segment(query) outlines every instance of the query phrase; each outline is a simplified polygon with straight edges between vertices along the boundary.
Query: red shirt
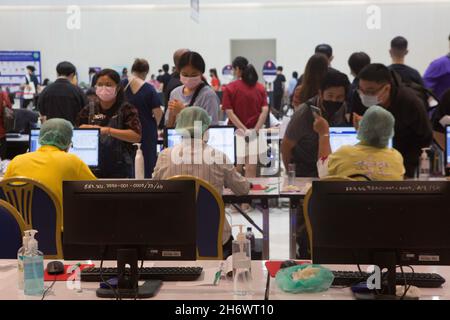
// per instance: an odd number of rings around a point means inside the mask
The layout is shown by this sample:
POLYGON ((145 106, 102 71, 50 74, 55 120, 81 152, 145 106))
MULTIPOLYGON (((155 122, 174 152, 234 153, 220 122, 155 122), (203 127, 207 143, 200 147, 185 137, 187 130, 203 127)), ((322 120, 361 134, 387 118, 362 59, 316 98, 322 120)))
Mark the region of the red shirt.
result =
POLYGON ((259 117, 262 111, 262 107, 267 106, 267 95, 264 86, 258 82, 255 86, 248 86, 243 80, 237 80, 223 87, 222 92, 223 90, 222 106, 223 110, 232 110, 243 124, 249 129, 253 129, 257 123, 259 117))
POLYGON ((4 138, 6 135, 6 134, 3 123, 3 108, 5 107, 12 108, 12 105, 7 93, 8 92, 0 92, 0 138, 4 138))

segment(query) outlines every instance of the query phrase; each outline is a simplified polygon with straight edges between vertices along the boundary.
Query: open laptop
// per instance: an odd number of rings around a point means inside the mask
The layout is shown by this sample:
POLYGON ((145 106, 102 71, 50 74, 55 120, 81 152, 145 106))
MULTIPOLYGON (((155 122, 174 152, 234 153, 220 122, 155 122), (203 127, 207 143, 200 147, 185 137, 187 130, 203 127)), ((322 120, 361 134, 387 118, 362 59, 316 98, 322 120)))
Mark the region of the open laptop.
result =
MULTIPOLYGON (((99 166, 99 159, 100 137, 100 129, 74 129, 73 132, 72 142, 72 146, 69 151, 69 153, 72 153, 78 156, 84 162, 90 167, 94 169, 99 166)), ((33 152, 40 148, 39 139, 40 129, 32 129, 30 133, 30 138, 29 151, 33 152)))
MULTIPOLYGON (((353 127, 330 127, 330 143, 332 152, 336 151, 341 147, 345 145, 355 145, 360 142, 357 138, 357 130, 353 127)), ((392 138, 389 142, 388 148, 392 148, 392 138)))
MULTIPOLYGON (((236 148, 235 131, 235 127, 231 126, 209 126, 208 131, 209 138, 207 144, 216 149, 222 152, 234 163, 236 162, 236 148)), ((182 142, 182 136, 173 128, 166 128, 164 132, 164 147, 172 147, 182 142)))

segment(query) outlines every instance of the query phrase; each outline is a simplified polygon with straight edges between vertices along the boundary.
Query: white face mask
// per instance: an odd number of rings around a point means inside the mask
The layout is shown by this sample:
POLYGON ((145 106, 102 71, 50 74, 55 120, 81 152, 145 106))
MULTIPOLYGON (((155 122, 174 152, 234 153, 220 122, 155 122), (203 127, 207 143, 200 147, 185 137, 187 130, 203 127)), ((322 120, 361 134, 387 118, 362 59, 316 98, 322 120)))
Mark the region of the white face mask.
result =
POLYGON ((359 94, 362 104, 367 108, 368 108, 372 106, 377 105, 379 104, 379 100, 377 95, 373 96, 369 95, 366 95, 360 92, 359 94))

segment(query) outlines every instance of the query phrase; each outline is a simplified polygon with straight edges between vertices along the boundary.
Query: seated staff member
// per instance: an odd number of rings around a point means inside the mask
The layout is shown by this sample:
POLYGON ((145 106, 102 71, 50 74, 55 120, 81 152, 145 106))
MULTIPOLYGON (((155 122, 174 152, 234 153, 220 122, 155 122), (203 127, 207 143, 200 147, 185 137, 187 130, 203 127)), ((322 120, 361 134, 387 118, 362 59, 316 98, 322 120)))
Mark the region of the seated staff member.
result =
POLYGON ((346 75, 334 70, 329 70, 326 75, 320 87, 318 95, 307 102, 301 105, 299 109, 294 113, 288 126, 283 140, 281 149, 283 161, 286 169, 290 163, 296 164, 296 175, 299 177, 318 177, 317 161, 319 137, 313 128, 314 119, 314 113, 320 112, 325 119, 334 127, 348 125, 346 118, 346 104, 345 102, 350 83, 346 75))
POLYGON ((432 131, 431 124, 426 111, 426 107, 413 90, 403 85, 399 77, 391 73, 387 67, 382 64, 370 64, 361 70, 358 75, 359 81, 359 93, 360 99, 353 100, 353 121, 356 128, 361 117, 368 108, 374 105, 382 106, 391 112, 395 119, 393 147, 401 153, 404 159, 404 164, 406 171, 406 177, 411 178, 415 178, 419 163, 419 159, 422 148, 429 147, 432 141, 432 131))
POLYGON ((98 73, 95 87, 97 95, 99 99, 97 103, 91 103, 82 109, 79 115, 78 123, 81 128, 101 128, 101 140, 98 177, 105 178, 132 178, 134 175, 133 169, 134 159, 134 148, 133 143, 139 143, 141 140, 141 125, 137 109, 132 105, 126 102, 123 89, 120 85, 120 75, 115 71, 111 69, 104 69, 98 73))
POLYGON ((37 151, 16 156, 9 164, 3 179, 15 177, 23 177, 35 180, 43 184, 55 194, 60 204, 62 205, 62 181, 90 180, 95 180, 96 178, 86 164, 75 155, 67 152, 71 146, 73 131, 73 125, 68 121, 63 119, 53 118, 43 123, 40 131, 39 142, 41 146, 37 151))
POLYGON ((169 109, 167 126, 172 128, 175 124, 177 115, 185 108, 194 105, 205 109, 211 118, 213 125, 218 125, 218 120, 219 106, 220 102, 218 96, 214 91, 207 83, 203 76, 206 67, 202 56, 196 52, 188 51, 182 55, 178 64, 178 67, 180 71, 180 81, 184 84, 181 86, 176 88, 171 92, 168 107, 169 109))
MULTIPOLYGON (((186 131, 190 134, 190 139, 186 139, 181 143, 171 148, 166 148, 159 154, 152 178, 158 180, 169 178, 178 175, 191 175, 202 179, 208 182, 216 189, 219 194, 222 194, 225 185, 232 190, 235 195, 247 195, 250 189, 250 183, 237 172, 230 159, 227 159, 226 155, 219 151, 212 148, 202 140, 197 142, 194 138, 194 124, 198 123, 202 126, 199 130, 202 136, 205 132, 210 124, 210 118, 204 109, 197 107, 190 107, 181 111, 177 118, 177 124, 176 129, 186 131)), ((223 240, 224 258, 231 254, 232 237, 231 236, 231 228, 227 220, 225 222, 223 232, 223 240)))
POLYGON ((324 118, 317 116, 314 123, 314 130, 319 134, 319 151, 318 170, 320 179, 327 176, 341 176, 348 177, 354 175, 363 175, 373 180, 385 180, 389 181, 402 180, 405 173, 405 169, 403 163, 403 158, 397 150, 388 147, 389 141, 394 135, 394 130, 395 120, 392 114, 385 109, 379 106, 372 106, 366 111, 359 124, 358 135, 359 144, 352 146, 343 146, 333 153, 331 151, 328 122, 324 118))

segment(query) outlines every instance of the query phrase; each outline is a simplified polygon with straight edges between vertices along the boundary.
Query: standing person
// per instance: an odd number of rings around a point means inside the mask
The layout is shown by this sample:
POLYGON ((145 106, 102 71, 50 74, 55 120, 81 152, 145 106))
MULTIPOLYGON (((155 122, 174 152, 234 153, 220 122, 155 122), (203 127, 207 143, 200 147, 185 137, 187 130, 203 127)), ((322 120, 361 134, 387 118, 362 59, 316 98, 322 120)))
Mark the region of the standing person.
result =
POLYGON ((429 147, 432 141, 432 129, 423 101, 417 97, 413 89, 406 87, 387 67, 382 64, 370 64, 363 69, 359 74, 359 91, 360 99, 354 101, 352 114, 354 126, 357 128, 362 116, 368 108, 374 105, 382 106, 392 113, 395 119, 395 134, 393 140, 393 147, 402 154, 406 171, 406 177, 413 178, 416 176, 419 163, 419 159, 422 148, 429 147))
POLYGON ((211 79, 211 86, 213 89, 213 90, 217 92, 220 91, 221 87, 221 84, 219 79, 218 76, 217 70, 214 68, 209 70, 211 79))
MULTIPOLYGON (((431 63, 426 70, 423 78, 425 83, 425 86, 433 91, 436 96, 441 99, 444 94, 450 87, 450 52, 448 54, 437 59, 432 62, 431 63)), ((450 34, 448 38, 450 45, 450 34)))
POLYGON ((277 74, 276 78, 274 82, 273 89, 274 100, 273 105, 275 115, 280 116, 282 109, 282 104, 285 91, 285 88, 286 78, 283 74, 283 67, 278 65, 277 70, 277 74))
MULTIPOLYGON (((247 133, 252 130, 258 132, 264 125, 269 112, 266 90, 262 84, 258 83, 258 76, 254 67, 250 64, 246 58, 238 56, 233 60, 232 65, 236 80, 223 87, 223 91, 222 106, 227 115, 230 124, 234 125, 240 132, 247 133)), ((243 173, 243 167, 242 163, 245 163, 245 177, 256 177, 257 164, 249 162, 250 158, 246 153, 246 150, 238 150, 239 163, 238 170, 243 173)))
POLYGON ((121 76, 121 80, 123 81, 128 79, 128 70, 127 68, 123 68, 121 76))
POLYGON ((349 58, 348 63, 350 70, 351 74, 354 78, 351 84, 349 92, 347 96, 347 105, 348 111, 351 115, 353 108, 353 101, 359 99, 359 95, 358 91, 359 85, 359 81, 358 74, 363 68, 371 63, 371 58, 364 52, 354 52, 349 58))
POLYGON ((39 96, 38 104, 38 108, 43 121, 54 118, 61 118, 71 122, 74 126, 75 125, 77 117, 82 108, 87 104, 87 98, 80 88, 72 84, 73 79, 76 74, 76 68, 71 62, 63 61, 57 65, 56 70, 58 76, 55 82, 48 85, 39 96))
POLYGON ((157 80, 156 79, 154 74, 152 74, 149 81, 148 80, 149 84, 150 84, 154 87, 157 92, 161 92, 161 83, 157 80))
POLYGON ((301 84, 295 89, 293 99, 293 105, 295 110, 297 110, 299 106, 318 94, 319 89, 322 82, 329 68, 329 61, 326 56, 321 53, 316 53, 309 59, 306 65, 301 84))
POLYGON ((164 98, 163 105, 164 103, 164 112, 163 119, 160 124, 159 128, 162 129, 165 124, 166 116, 168 109, 168 104, 170 97, 171 92, 176 88, 182 85, 180 78, 180 70, 178 66, 180 58, 184 53, 189 52, 189 49, 179 49, 174 52, 173 59, 175 66, 176 71, 172 72, 171 77, 166 87, 163 87, 162 90, 164 98))
POLYGON ((398 73, 404 83, 409 83, 413 82, 419 85, 424 86, 422 78, 420 74, 417 70, 410 67, 405 64, 405 56, 409 53, 408 48, 408 43, 407 39, 401 36, 397 36, 391 40, 391 47, 389 51, 392 60, 392 64, 388 68, 392 71, 394 71, 398 73))
POLYGON ((141 140, 141 124, 139 119, 138 110, 132 105, 126 102, 123 88, 120 85, 120 75, 115 71, 111 69, 104 69, 98 73, 96 85, 95 87, 98 98, 98 103, 90 104, 83 108, 79 114, 78 123, 80 128, 99 128, 101 131, 101 140, 98 177, 103 178, 131 178, 135 175, 133 171, 134 165, 134 150, 133 143, 139 143, 141 140))
POLYGON ((131 68, 131 75, 125 83, 125 94, 128 102, 135 106, 138 111, 141 124, 142 132, 141 148, 143 153, 144 158, 145 178, 151 178, 154 167, 156 163, 157 157, 156 149, 158 136, 157 127, 162 117, 161 103, 157 92, 149 83, 145 82, 147 76, 150 68, 148 62, 144 59, 136 59, 131 68))
POLYGON ((12 109, 12 105, 7 94, 6 95, 1 92, 0 93, 0 160, 6 159, 7 155, 7 148, 6 133, 7 133, 4 127, 4 122, 3 116, 4 112, 4 108, 7 108, 12 109))
POLYGON ((290 79, 288 83, 288 87, 287 89, 289 97, 291 98, 297 85, 298 81, 298 72, 296 71, 295 70, 292 74, 292 78, 290 79))
POLYGON ((22 108, 26 109, 31 104, 33 104, 38 88, 39 83, 37 78, 34 73, 35 71, 35 67, 30 65, 26 67, 25 82, 21 87, 23 90, 23 97, 21 107, 22 108))
POLYGON ((171 78, 170 74, 169 73, 169 66, 168 64, 164 64, 162 67, 163 73, 162 75, 158 76, 157 80, 162 84, 163 91, 165 87, 166 88, 171 78))
POLYGON ((180 70, 180 80, 183 84, 183 85, 174 89, 171 93, 169 102, 168 127, 173 127, 176 121, 176 117, 184 108, 192 106, 197 106, 205 109, 211 118, 211 122, 214 126, 218 124, 218 117, 220 101, 217 95, 211 87, 206 82, 203 75, 206 68, 205 63, 202 57, 199 53, 190 51, 183 54, 180 59, 178 66, 180 70))

